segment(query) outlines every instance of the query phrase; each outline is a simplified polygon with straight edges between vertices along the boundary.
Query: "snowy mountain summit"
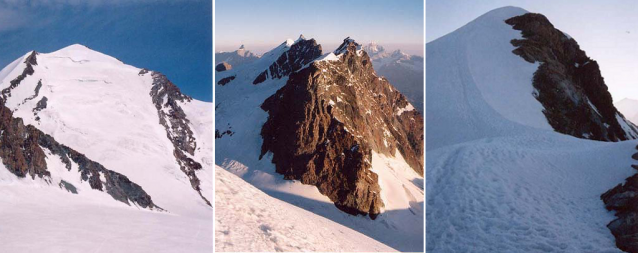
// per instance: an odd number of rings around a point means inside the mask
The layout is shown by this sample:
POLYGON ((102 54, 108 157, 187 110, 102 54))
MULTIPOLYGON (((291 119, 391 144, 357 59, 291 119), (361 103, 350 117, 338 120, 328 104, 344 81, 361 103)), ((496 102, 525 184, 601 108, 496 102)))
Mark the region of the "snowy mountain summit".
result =
POLYGON ((330 217, 345 225, 357 227, 376 227, 365 234, 399 249, 417 250, 422 244, 422 230, 418 224, 422 223, 423 171, 423 117, 399 91, 374 71, 370 58, 362 46, 349 37, 335 50, 324 54, 321 46, 314 40, 301 36, 296 40, 288 39, 253 63, 216 74, 216 144, 216 164, 230 171, 269 194, 321 215, 330 217), (378 220, 358 219, 353 215, 365 215, 378 220), (393 233, 393 237, 383 238, 382 231, 393 233), (393 224, 384 228, 382 224, 393 224), (404 237, 398 241, 392 238, 404 237))
POLYGON ((457 132, 468 126, 473 126, 470 130, 456 136, 440 136, 441 140, 428 140, 428 149, 440 146, 445 143, 467 140, 493 132, 488 128, 519 128, 515 124, 541 129, 549 129, 580 138, 608 141, 635 139, 638 135, 636 127, 625 119, 615 108, 596 61, 588 57, 575 40, 557 29, 542 14, 530 13, 515 7, 505 7, 488 13, 451 33, 427 44, 428 58, 434 63, 427 66, 427 82, 433 84, 428 87, 433 106, 427 108, 427 120, 441 121, 428 130, 457 132), (478 93, 476 97, 484 100, 479 103, 458 90, 464 86, 468 87, 467 92, 478 93), (497 115, 508 120, 504 125, 481 115, 497 115), (457 101, 456 107, 443 108, 450 100, 457 101))
POLYGON ((127 65, 112 57, 95 51, 81 45, 72 45, 52 53, 29 52, 0 71, 0 108, 2 136, 0 147, 0 191, 13 191, 20 188, 33 194, 22 196, 24 204, 40 195, 53 195, 61 199, 70 199, 87 205, 106 206, 135 206, 181 217, 210 219, 212 192, 212 105, 186 96, 164 74, 127 65))

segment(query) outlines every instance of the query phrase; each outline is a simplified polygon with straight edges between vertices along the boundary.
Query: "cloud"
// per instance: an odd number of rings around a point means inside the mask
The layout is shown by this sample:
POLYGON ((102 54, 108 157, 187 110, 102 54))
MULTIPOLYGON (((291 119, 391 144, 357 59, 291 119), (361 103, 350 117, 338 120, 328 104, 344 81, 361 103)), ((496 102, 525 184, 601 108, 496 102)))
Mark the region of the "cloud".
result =
POLYGON ((15 30, 20 28, 28 24, 29 16, 31 15, 16 10, 0 8, 0 32, 15 30))

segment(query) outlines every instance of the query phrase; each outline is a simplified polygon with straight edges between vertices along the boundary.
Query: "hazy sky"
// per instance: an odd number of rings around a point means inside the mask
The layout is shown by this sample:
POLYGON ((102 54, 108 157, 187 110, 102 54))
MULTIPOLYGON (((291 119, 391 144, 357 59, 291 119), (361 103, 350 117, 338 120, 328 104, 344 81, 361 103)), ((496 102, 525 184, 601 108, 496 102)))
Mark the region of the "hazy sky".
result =
POLYGON ((212 5, 211 0, 31 0, 0 0, 0 69, 19 57, 32 50, 47 53, 77 43, 85 45, 97 51, 113 56, 130 65, 162 72, 186 94, 200 100, 212 101, 212 5))
POLYGON ((602 74, 615 102, 627 97, 638 100, 638 1, 605 1, 583 0, 574 1, 522 0, 510 1, 502 0, 480 1, 445 0, 428 0, 426 8, 426 42, 431 41, 453 31, 490 10, 505 6, 516 6, 545 15, 555 27, 573 37, 588 56, 599 62, 602 74))
POLYGON ((274 0, 270 1, 254 0, 215 0, 215 51, 227 51, 236 50, 241 44, 245 44, 246 48, 257 53, 262 53, 274 47, 289 38, 296 39, 301 33, 307 38, 314 38, 323 46, 324 52, 336 48, 348 35, 360 43, 367 43, 373 40, 389 49, 400 48, 405 51, 414 54, 423 55, 423 0, 388 1, 384 0, 359 0, 345 1, 341 0, 307 1, 274 0))

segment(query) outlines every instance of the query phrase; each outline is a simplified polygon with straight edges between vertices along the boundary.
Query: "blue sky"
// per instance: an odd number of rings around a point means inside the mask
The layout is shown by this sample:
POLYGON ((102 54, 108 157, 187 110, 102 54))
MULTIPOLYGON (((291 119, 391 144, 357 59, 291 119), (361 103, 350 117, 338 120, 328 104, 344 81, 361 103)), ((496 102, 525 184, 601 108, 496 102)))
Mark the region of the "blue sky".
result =
POLYGON ((598 1, 594 0, 504 0, 474 1, 452 0, 428 0, 426 6, 426 41, 431 41, 455 30, 488 11, 505 6, 517 6, 532 12, 540 13, 546 16, 555 27, 573 37, 590 57, 598 61, 604 78, 611 94, 616 102, 624 98, 638 99, 638 75, 636 71, 638 67, 638 8, 638 2, 631 0, 598 1))
POLYGON ((374 41, 389 48, 400 48, 411 53, 423 55, 423 0, 388 1, 384 0, 362 0, 340 1, 333 0, 317 1, 298 1, 276 0, 269 1, 249 0, 216 0, 215 5, 216 36, 215 41, 216 51, 227 51, 234 50, 244 43, 249 50, 261 53, 276 46, 288 38, 295 39, 302 33, 307 38, 314 38, 324 47, 324 51, 336 48, 348 35, 360 43, 366 43, 374 41))
POLYGON ((179 0, 173 1, 149 0, 0 0, 0 69, 29 51, 51 52, 75 43, 83 44, 93 49, 117 58, 126 63, 137 67, 160 71, 166 75, 186 94, 200 100, 212 101, 212 2, 208 0, 179 0))

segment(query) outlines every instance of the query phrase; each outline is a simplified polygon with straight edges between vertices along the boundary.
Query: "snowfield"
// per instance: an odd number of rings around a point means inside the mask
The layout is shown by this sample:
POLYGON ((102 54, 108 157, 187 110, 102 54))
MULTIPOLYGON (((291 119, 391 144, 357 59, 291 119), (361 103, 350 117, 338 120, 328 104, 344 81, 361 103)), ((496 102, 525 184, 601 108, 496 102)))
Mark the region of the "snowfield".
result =
POLYGON ((151 211, 127 206, 112 199, 109 195, 91 189, 86 185, 78 190, 78 194, 72 194, 54 184, 48 185, 38 179, 34 180, 30 178, 19 179, 0 164, 0 227, 0 243, 3 252, 157 252, 212 252, 212 214, 191 217, 167 212, 151 211))
POLYGON ((631 156, 635 151, 636 142, 607 143, 580 139, 560 134, 539 133, 535 135, 489 138, 429 151, 427 155, 427 240, 426 247, 429 252, 621 252, 615 247, 614 238, 605 225, 614 219, 613 213, 607 212, 599 196, 636 172, 630 166, 632 162, 631 156))
POLYGON ((534 99, 531 76, 535 67, 512 53, 511 39, 520 37, 520 33, 504 23, 505 19, 526 13, 522 8, 504 7, 487 13, 461 28, 427 45, 427 91, 426 95, 427 143, 426 164, 427 252, 621 252, 616 248, 614 238, 606 226, 615 216, 606 210, 599 196, 634 174, 631 156, 635 151, 636 141, 613 143, 580 139, 552 131, 542 113, 542 106, 534 99))
POLYGON ((233 174, 220 167, 216 167, 215 172, 216 179, 215 196, 216 215, 215 222, 215 239, 216 251, 227 252, 256 251, 260 252, 303 251, 311 251, 351 252, 355 251, 374 252, 394 252, 395 250, 347 227, 285 202, 269 196, 233 174))

